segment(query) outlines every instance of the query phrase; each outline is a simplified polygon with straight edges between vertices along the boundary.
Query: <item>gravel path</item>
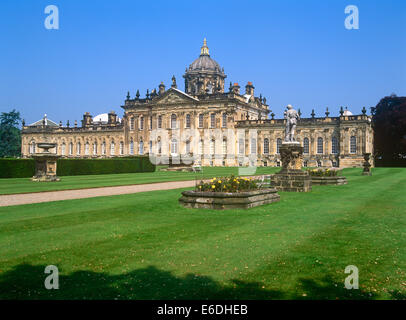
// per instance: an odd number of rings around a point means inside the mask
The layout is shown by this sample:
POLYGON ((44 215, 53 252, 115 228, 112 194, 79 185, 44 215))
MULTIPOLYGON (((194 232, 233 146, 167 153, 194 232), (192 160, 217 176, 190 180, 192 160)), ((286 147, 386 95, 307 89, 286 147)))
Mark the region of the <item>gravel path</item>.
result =
POLYGON ((87 198, 125 194, 129 194, 143 192, 191 187, 195 187, 195 180, 191 181, 181 181, 156 183, 125 186, 107 187, 72 190, 53 191, 33 193, 6 195, 0 195, 0 207, 7 206, 19 205, 37 203, 66 200, 87 198))

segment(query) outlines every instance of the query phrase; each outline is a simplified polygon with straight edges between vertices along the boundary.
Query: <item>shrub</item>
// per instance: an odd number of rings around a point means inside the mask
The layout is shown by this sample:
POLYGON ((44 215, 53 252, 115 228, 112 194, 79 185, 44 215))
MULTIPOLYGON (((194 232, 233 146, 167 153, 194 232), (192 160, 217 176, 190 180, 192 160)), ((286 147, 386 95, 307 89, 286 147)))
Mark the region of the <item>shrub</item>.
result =
POLYGON ((212 178, 209 182, 205 183, 204 181, 200 181, 200 182, 196 187, 196 191, 215 192, 229 192, 233 193, 246 191, 257 190, 260 188, 258 184, 258 180, 248 178, 240 177, 234 177, 234 174, 229 177, 212 178))

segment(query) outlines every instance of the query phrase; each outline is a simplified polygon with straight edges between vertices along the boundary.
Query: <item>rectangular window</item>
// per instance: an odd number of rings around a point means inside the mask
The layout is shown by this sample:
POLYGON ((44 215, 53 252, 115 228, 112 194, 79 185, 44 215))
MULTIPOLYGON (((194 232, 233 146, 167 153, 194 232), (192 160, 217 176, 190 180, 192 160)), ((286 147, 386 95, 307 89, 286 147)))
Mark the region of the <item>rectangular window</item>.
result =
POLYGON ((161 129, 162 127, 162 117, 160 114, 158 117, 158 128, 161 129))
POLYGON ((199 128, 203 128, 204 122, 204 118, 203 114, 200 114, 199 117, 199 128))
POLYGON ((251 154, 256 154, 257 145, 256 144, 256 140, 257 139, 253 138, 251 140, 251 154))
POLYGON ((215 128, 215 115, 213 112, 210 116, 210 122, 211 128, 215 128))
POLYGON ((240 155, 244 154, 244 141, 243 139, 239 139, 239 154, 242 154, 240 155))

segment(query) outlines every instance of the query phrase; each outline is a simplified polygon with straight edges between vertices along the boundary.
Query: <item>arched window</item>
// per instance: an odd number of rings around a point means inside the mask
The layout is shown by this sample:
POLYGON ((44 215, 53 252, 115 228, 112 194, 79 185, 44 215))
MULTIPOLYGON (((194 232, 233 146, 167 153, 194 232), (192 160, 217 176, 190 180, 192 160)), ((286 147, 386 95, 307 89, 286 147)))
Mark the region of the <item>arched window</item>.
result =
POLYGON ((172 114, 171 117, 171 129, 176 129, 177 125, 176 124, 177 120, 177 116, 174 114, 172 114))
POLYGON ((36 152, 36 146, 35 141, 32 141, 29 146, 30 150, 29 152, 32 154, 35 154, 36 152))
POLYGON ((119 151, 120 155, 123 155, 124 153, 124 144, 122 141, 120 142, 119 151))
POLYGON ((79 142, 77 142, 76 149, 76 154, 79 155, 81 154, 81 143, 79 142))
POLYGON ((213 113, 211 114, 210 115, 210 124, 211 128, 215 128, 215 114, 213 113))
POLYGON ((280 152, 280 148, 282 144, 282 139, 280 138, 278 138, 276 142, 277 142, 276 147, 276 153, 279 154, 280 152))
POLYGON ((73 153, 73 144, 71 141, 69 144, 69 155, 72 155, 73 153))
POLYGON ((162 152, 162 146, 161 141, 162 140, 158 139, 158 154, 161 154, 162 152))
POLYGON ((152 126, 153 120, 151 115, 149 118, 149 130, 152 130, 152 126))
POLYGON ((186 143, 186 151, 185 149, 187 155, 188 154, 190 153, 190 140, 187 140, 186 143))
POLYGON ((306 136, 303 141, 304 153, 305 154, 309 154, 309 140, 306 136))
POLYGON ((191 126, 191 118, 190 114, 187 114, 186 117, 186 128, 190 128, 191 126))
POLYGON ((204 124, 204 116, 203 114, 199 114, 199 128, 203 128, 204 124))
POLYGON ((86 142, 85 147, 85 155, 89 155, 89 149, 90 147, 89 142, 86 142))
POLYGON ((139 122, 139 129, 142 130, 144 129, 144 118, 145 117, 141 116, 139 122))
POLYGON ((135 122, 134 123, 134 118, 132 118, 134 117, 130 118, 130 130, 134 130, 134 126, 135 122))
POLYGON ((142 155, 144 154, 144 144, 142 138, 141 138, 139 142, 139 154, 142 155))
POLYGON ((269 154, 269 140, 270 139, 266 138, 264 140, 264 144, 263 151, 264 149, 264 154, 269 154))
POLYGON ((251 154, 256 154, 257 145, 256 140, 257 139, 253 138, 251 140, 251 154))
POLYGON ((242 154, 240 155, 244 154, 244 139, 239 139, 239 154, 242 154))
POLYGON ((323 138, 319 137, 318 136, 317 143, 317 153, 319 154, 323 154, 323 138))
POLYGON ((227 141, 225 137, 222 142, 222 151, 223 155, 226 155, 227 153, 227 141))
POLYGON ((94 142, 93 145, 93 155, 97 155, 97 142, 94 142))
POLYGON ((202 155, 203 155, 203 150, 204 152, 203 148, 204 150, 203 145, 204 147, 203 142, 203 141, 202 138, 199 142, 198 148, 199 150, 199 154, 202 155))
POLYGON ((171 144, 171 153, 173 154, 177 154, 178 152, 178 144, 176 139, 172 139, 171 144))
POLYGON ((161 129, 162 127, 162 117, 160 114, 158 117, 158 128, 161 129))
POLYGON ((65 142, 63 142, 61 148, 61 154, 64 155, 66 154, 66 146, 65 142))
POLYGON ((335 137, 333 137, 332 140, 332 151, 331 149, 332 154, 338 154, 338 139, 335 137))
POLYGON ((130 154, 133 155, 134 153, 134 142, 132 138, 131 137, 130 144, 130 154))
POLYGON ((213 155, 215 154, 215 142, 214 137, 212 140, 211 138, 210 145, 210 154, 213 155))
POLYGON ((227 114, 225 113, 223 113, 222 118, 222 127, 225 128, 227 127, 227 114))
POLYGON ((350 139, 350 153, 356 153, 357 145, 356 141, 356 137, 355 136, 351 136, 350 139))
POLYGON ((110 147, 110 155, 115 155, 115 145, 114 141, 112 141, 110 147))
POLYGON ((102 155, 105 155, 106 153, 106 143, 107 142, 103 141, 102 146, 102 155))

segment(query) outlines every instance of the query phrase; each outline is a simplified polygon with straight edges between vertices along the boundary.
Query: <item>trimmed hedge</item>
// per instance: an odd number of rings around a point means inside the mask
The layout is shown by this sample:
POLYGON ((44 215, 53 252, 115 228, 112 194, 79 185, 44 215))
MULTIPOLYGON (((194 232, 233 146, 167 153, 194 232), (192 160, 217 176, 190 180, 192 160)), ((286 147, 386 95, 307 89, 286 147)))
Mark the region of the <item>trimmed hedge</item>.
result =
POLYGON ((35 172, 35 161, 32 159, 21 159, 9 158, 0 159, 0 178, 21 178, 30 177, 34 176, 35 172))
MULTIPOLYGON (((57 164, 57 176, 87 175, 124 173, 149 172, 155 172, 155 165, 150 162, 149 157, 145 156, 140 157, 113 158, 103 159, 58 159, 57 164)), ((0 178, 13 178, 32 177, 35 173, 35 161, 32 159, 0 159, 0 178)))

